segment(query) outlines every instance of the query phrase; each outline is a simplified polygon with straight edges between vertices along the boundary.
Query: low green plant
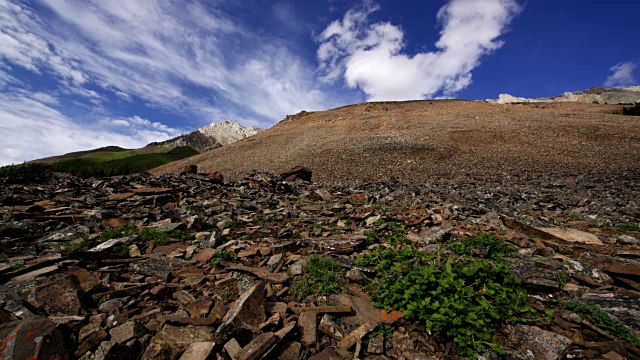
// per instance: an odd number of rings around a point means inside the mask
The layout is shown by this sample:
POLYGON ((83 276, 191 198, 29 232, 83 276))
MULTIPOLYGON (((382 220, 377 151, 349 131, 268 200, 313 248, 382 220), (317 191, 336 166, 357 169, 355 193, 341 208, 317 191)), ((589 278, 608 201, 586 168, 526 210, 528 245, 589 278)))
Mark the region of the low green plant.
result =
POLYGON ((226 250, 221 250, 215 253, 212 255, 210 262, 213 266, 217 266, 221 261, 226 261, 235 262, 239 261, 236 255, 231 253, 226 250))
POLYGON ((385 239, 389 244, 394 245, 399 242, 407 243, 406 234, 407 234, 406 227, 405 223, 401 222, 388 222, 387 225, 391 230, 390 233, 385 236, 385 239))
POLYGON ((122 256, 127 256, 129 253, 130 247, 128 244, 124 243, 117 244, 119 245, 114 246, 114 251, 117 255, 122 256))
POLYGON ((622 230, 631 231, 640 232, 640 222, 638 223, 622 223, 616 224, 616 226, 615 227, 622 230))
POLYGON ((192 236, 188 232, 180 230, 173 230, 165 231, 154 229, 148 228, 144 228, 140 233, 140 240, 147 241, 154 240, 156 245, 165 245, 169 243, 171 239, 186 240, 192 236))
POLYGON ((100 235, 100 241, 106 241, 111 239, 124 237, 133 235, 137 235, 139 233, 139 229, 135 226, 131 224, 126 225, 121 227, 113 228, 109 228, 102 231, 100 235))
POLYGON ((239 226, 237 222, 233 220, 228 220, 225 224, 225 228, 228 228, 232 230, 236 230, 239 226))
POLYGON ((566 309, 574 311, 596 326, 623 340, 624 340, 637 347, 640 347, 640 340, 631 334, 628 328, 621 322, 613 318, 596 306, 587 304, 577 300, 563 302, 562 304, 566 309))
POLYGON ((374 330, 368 335, 370 339, 377 336, 381 334, 385 336, 383 337, 386 339, 392 338, 394 329, 392 326, 384 324, 378 324, 374 330))
POLYGON ((130 236, 135 235, 139 235, 141 240, 146 241, 154 240, 157 245, 165 245, 169 243, 171 239, 184 240, 190 239, 191 236, 188 232, 180 230, 170 230, 166 231, 150 228, 145 228, 141 230, 133 225, 129 224, 122 227, 103 230, 100 236, 101 241, 130 236))
POLYGON ((564 288, 567 283, 567 280, 568 276, 566 272, 563 271, 561 272, 556 273, 555 278, 556 276, 556 280, 559 284, 560 289, 564 288))
POLYGON ((503 260, 512 251, 512 247, 491 235, 479 235, 474 237, 441 244, 448 252, 425 253, 409 246, 398 249, 379 249, 362 256, 358 262, 363 265, 373 267, 377 272, 376 276, 366 288, 377 306, 404 312, 408 320, 422 320, 428 330, 437 331, 456 342, 460 355, 475 356, 491 342, 493 333, 504 324, 533 318, 534 310, 526 304, 527 296, 519 281, 509 270, 503 260))
POLYGON ((367 246, 374 244, 379 242, 378 238, 378 234, 377 230, 373 229, 374 230, 367 230, 363 232, 364 236, 366 236, 366 242, 367 246))
POLYGON ((339 293, 338 275, 341 273, 341 266, 331 258, 317 255, 313 255, 308 258, 306 265, 303 268, 304 274, 293 282, 291 293, 296 299, 302 299, 312 294, 327 295, 339 293))
POLYGON ((11 263, 11 267, 13 270, 17 270, 21 268, 24 265, 25 261, 23 260, 18 260, 11 263))
POLYGON ((80 242, 74 243, 71 247, 71 251, 74 252, 87 251, 89 248, 90 242, 88 236, 83 236, 82 240, 80 242))
POLYGON ((553 314, 554 314, 553 310, 549 309, 547 309, 546 311, 545 309, 546 321, 550 323, 552 323, 551 322, 553 318, 553 314))
POLYGON ((371 206, 376 210, 382 211, 383 212, 387 212, 391 211, 391 207, 378 204, 375 204, 371 206))

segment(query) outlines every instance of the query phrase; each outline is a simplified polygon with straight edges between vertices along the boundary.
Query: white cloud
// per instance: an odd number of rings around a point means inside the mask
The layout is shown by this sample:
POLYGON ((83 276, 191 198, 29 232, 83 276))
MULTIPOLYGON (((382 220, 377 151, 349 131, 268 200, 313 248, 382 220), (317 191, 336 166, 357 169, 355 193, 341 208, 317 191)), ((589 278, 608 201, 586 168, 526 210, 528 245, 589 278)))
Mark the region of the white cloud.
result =
POLYGON ((605 81, 604 85, 608 87, 627 87, 632 86, 638 84, 634 76, 634 71, 638 65, 634 62, 630 61, 628 62, 621 62, 610 68, 612 73, 605 81))
POLYGON ((53 155, 60 155, 69 152, 92 149, 105 146, 118 145, 127 148, 139 148, 151 142, 165 140, 178 135, 185 131, 171 128, 136 116, 130 118, 106 120, 94 125, 78 124, 50 106, 49 103, 55 103, 55 98, 47 94, 21 91, 14 93, 0 92, 0 156, 0 166, 17 163, 53 155), (123 124, 127 124, 126 129, 122 129, 123 124))
POLYGON ((469 86, 472 80, 471 71, 480 65, 481 58, 501 47, 503 43, 497 39, 506 31, 507 26, 522 8, 515 0, 451 0, 439 10, 437 17, 443 27, 436 45, 438 51, 413 54, 404 53, 404 34, 401 28, 388 22, 369 23, 368 16, 379 8, 369 2, 363 7, 348 11, 341 20, 336 20, 324 29, 318 39, 320 43, 317 54, 321 76, 324 81, 333 82, 343 77, 347 85, 352 88, 359 88, 367 94, 370 100, 403 100, 430 97, 440 93, 446 97, 469 86))
POLYGON ((101 90, 106 90, 129 102, 133 96, 153 106, 176 112, 194 114, 206 121, 220 120, 208 118, 213 113, 222 117, 240 119, 252 117, 265 128, 287 115, 303 109, 322 109, 336 103, 317 89, 312 66, 302 61, 298 55, 289 50, 287 42, 265 34, 256 34, 216 8, 216 2, 188 2, 173 0, 124 1, 110 0, 42 0, 38 4, 49 9, 53 17, 42 18, 23 0, 0 0, 0 61, 38 73, 55 74, 65 92, 80 95, 96 105, 108 106, 101 90))

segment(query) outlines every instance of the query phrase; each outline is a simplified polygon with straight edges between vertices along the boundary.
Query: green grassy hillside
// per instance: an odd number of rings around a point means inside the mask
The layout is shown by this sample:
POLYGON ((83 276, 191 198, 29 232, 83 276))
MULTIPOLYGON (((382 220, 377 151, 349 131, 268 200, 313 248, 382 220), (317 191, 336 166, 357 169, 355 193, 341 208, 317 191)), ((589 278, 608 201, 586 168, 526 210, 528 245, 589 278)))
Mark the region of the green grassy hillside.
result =
MULTIPOLYGON (((132 174, 146 171, 152 168, 195 155, 200 153, 197 150, 189 146, 172 148, 158 147, 154 149, 145 149, 144 151, 132 150, 112 151, 101 151, 84 153, 80 153, 75 157, 58 157, 56 161, 49 157, 46 161, 38 161, 21 165, 17 167, 27 167, 40 165, 44 163, 48 164, 52 170, 69 173, 79 177, 101 177, 132 174)), ((15 166, 0 168, 0 176, 10 173, 15 166)))

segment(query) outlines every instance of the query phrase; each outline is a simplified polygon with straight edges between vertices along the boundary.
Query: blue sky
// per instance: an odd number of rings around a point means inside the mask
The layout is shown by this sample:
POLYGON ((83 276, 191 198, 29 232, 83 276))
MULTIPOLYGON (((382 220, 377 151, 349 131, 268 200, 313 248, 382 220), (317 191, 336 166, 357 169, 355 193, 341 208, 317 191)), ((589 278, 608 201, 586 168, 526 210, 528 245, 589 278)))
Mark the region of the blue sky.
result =
POLYGON ((551 96, 595 86, 638 86, 640 57, 637 26, 640 1, 628 0, 597 1, 593 0, 507 0, 359 1, 325 0, 310 1, 222 0, 0 0, 0 165, 108 145, 133 148, 182 134, 214 121, 234 120, 244 124, 268 128, 287 115, 303 110, 321 110, 364 101, 454 97, 468 99, 497 98, 500 93, 529 97, 551 96))

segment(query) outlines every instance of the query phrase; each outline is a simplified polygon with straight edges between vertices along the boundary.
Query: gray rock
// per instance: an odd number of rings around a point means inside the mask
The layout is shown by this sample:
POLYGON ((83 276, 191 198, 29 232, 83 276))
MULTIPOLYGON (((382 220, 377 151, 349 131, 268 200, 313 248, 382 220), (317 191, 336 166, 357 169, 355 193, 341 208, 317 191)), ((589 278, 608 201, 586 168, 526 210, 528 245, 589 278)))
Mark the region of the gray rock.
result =
POLYGON ((367 352, 371 354, 380 354, 384 353, 385 349, 384 348, 384 340, 385 342, 384 334, 380 333, 370 338, 368 343, 367 352))
POLYGON ((301 341, 305 346, 310 347, 314 346, 317 340, 317 314, 314 312, 303 312, 298 319, 298 325, 301 330, 301 341))
POLYGON ((227 342, 224 346, 224 350, 226 351, 228 356, 233 360, 237 360, 238 354, 241 350, 242 349, 239 344, 235 338, 233 338, 227 342))
POLYGON ((352 270, 348 270, 346 274, 346 278, 354 282, 359 282, 364 281, 365 278, 364 277, 361 271, 356 269, 350 269, 352 270))
POLYGON ((179 359, 182 360, 206 360, 213 359, 214 355, 213 350, 216 344, 215 342, 193 342, 189 346, 179 359))
POLYGON ((270 269, 268 270, 273 272, 282 261, 283 257, 283 254, 281 253, 279 254, 278 254, 271 256, 267 263, 267 268, 270 269))
POLYGON ((216 248, 220 246, 223 242, 222 237, 220 232, 216 231, 215 231, 208 237, 206 237, 199 243, 198 247, 202 249, 207 248, 216 248))
POLYGON ((149 258, 148 260, 137 262, 132 264, 131 267, 135 272, 145 275, 150 276, 154 276, 166 280, 171 272, 171 263, 169 259, 161 258, 149 258))
POLYGON ((536 359, 560 359, 570 348, 572 341, 564 336, 548 331, 543 330, 538 327, 519 324, 513 327, 511 335, 513 342, 518 345, 519 349, 524 353, 532 352, 536 359))
POLYGON ((104 302, 99 306, 99 310, 106 313, 110 313, 118 311, 123 305, 123 300, 119 298, 114 298, 116 299, 111 299, 104 302))
POLYGON ((195 342, 209 342, 213 341, 213 336, 211 328, 202 326, 194 326, 178 327, 169 325, 165 325, 160 333, 159 333, 152 338, 141 359, 143 360, 166 359, 175 359, 186 350, 189 345, 195 342))
POLYGON ((335 322, 331 320, 328 314, 324 314, 317 328, 324 333, 334 338, 339 340, 343 338, 343 335, 340 330, 338 326, 335 322))

